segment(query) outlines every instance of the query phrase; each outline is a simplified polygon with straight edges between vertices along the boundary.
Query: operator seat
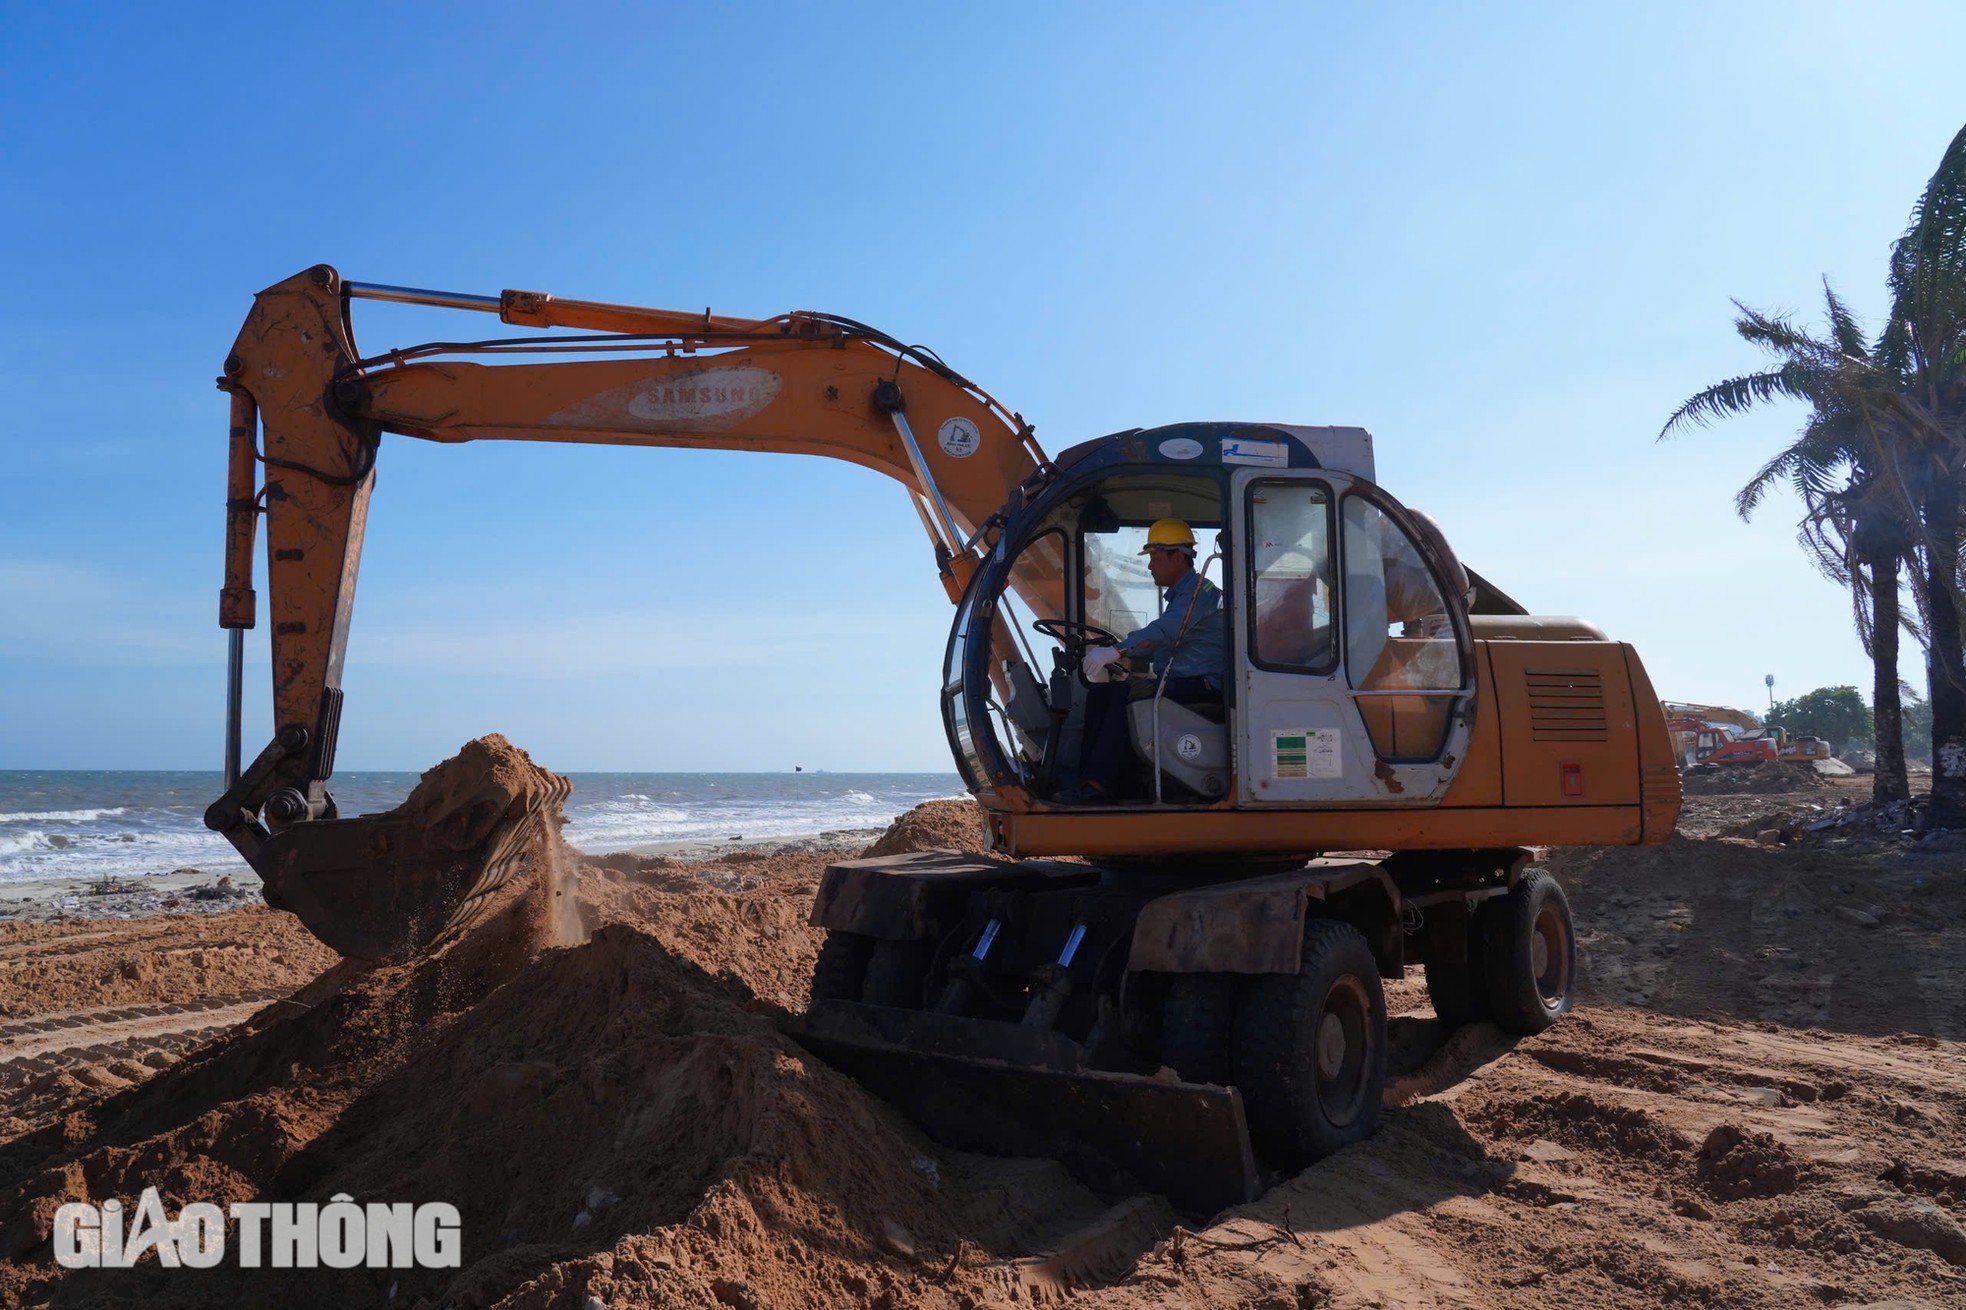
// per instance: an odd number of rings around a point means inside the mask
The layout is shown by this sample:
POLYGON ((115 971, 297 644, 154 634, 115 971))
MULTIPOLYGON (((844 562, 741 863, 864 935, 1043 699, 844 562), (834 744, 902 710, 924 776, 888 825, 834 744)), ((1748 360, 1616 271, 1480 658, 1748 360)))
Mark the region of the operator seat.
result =
MULTIPOLYGON (((1210 706, 1189 706, 1164 697, 1159 702, 1159 767, 1165 775, 1211 801, 1223 797, 1229 788, 1230 760, 1228 729, 1224 722, 1212 721, 1202 712, 1210 706)), ((1130 736, 1137 755, 1151 768, 1155 759, 1155 702, 1151 697, 1134 701, 1128 706, 1130 736)), ((1223 710, 1220 701, 1211 706, 1218 717, 1223 710)))

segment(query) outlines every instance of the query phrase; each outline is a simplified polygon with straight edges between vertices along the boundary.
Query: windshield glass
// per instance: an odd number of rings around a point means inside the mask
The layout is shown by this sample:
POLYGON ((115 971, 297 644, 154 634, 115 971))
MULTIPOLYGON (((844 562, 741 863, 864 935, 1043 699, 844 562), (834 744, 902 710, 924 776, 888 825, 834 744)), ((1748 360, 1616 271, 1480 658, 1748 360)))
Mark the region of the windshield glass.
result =
POLYGON ((1089 623, 1122 638, 1160 616, 1161 598, 1140 552, 1153 521, 1179 517, 1191 525, 1205 559, 1222 525, 1222 483, 1214 475, 1129 469, 1052 502, 1036 521, 1019 524, 1009 561, 993 560, 994 577, 987 593, 972 587, 959 610, 944 674, 945 722, 966 775, 980 780, 993 756, 1016 781, 1045 793, 1071 778, 1078 754, 1083 687, 1077 673, 1085 644, 1080 624, 1089 623), (1035 620, 1073 620, 1057 630, 1064 640, 1033 631, 1035 620))
POLYGON ((1145 557, 1140 553, 1147 536, 1147 527, 1122 527, 1110 533, 1087 533, 1085 537, 1084 606, 1086 621, 1121 638, 1159 616, 1161 605, 1160 593, 1149 574, 1145 557))

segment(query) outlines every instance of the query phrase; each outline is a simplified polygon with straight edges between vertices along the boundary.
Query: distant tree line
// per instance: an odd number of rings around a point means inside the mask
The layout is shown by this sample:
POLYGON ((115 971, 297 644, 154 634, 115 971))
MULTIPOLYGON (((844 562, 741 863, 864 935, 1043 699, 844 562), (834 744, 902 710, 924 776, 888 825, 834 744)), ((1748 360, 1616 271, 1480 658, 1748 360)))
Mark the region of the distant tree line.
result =
MULTIPOLYGON (((1876 745, 1875 714, 1854 685, 1823 687, 1793 699, 1776 702, 1763 720, 1770 725, 1784 727, 1791 735, 1820 737, 1838 750, 1854 745, 1870 751, 1876 745)), ((1932 727, 1932 704, 1900 685, 1902 754, 1908 759, 1929 760, 1931 755, 1932 727)))

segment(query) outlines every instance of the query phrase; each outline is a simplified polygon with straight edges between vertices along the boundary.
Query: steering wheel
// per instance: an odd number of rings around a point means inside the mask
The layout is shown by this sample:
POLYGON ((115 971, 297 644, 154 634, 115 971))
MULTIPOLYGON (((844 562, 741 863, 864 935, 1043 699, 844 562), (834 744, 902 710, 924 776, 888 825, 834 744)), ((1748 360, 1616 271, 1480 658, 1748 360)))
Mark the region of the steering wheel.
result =
POLYGON ((1093 624, 1065 619, 1040 619, 1033 622, 1032 628, 1040 634, 1063 643, 1069 653, 1094 645, 1118 645, 1120 638, 1103 628, 1093 624))
POLYGON ((1083 686, 1092 686, 1083 671, 1082 660, 1088 648, 1094 645, 1117 645, 1121 638, 1101 627, 1088 623, 1063 619, 1038 619, 1031 624, 1035 632, 1064 644, 1066 658, 1076 667, 1076 675, 1083 686))

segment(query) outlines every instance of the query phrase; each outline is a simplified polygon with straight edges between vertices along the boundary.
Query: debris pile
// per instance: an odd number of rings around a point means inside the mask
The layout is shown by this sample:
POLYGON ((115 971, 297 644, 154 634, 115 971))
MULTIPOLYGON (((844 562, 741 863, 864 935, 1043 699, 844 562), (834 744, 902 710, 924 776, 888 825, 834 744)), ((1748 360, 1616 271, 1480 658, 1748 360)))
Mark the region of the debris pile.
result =
POLYGON ((1820 789, 1830 785, 1825 775, 1809 763, 1772 762, 1755 765, 1742 764, 1695 767, 1686 771, 1681 781, 1686 795, 1776 794, 1820 789))

